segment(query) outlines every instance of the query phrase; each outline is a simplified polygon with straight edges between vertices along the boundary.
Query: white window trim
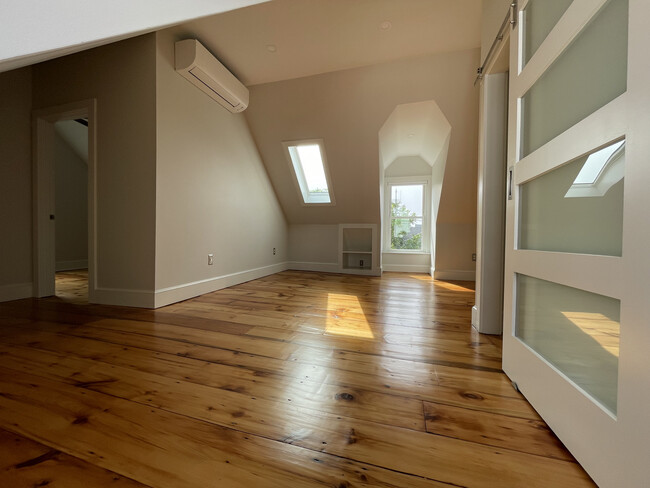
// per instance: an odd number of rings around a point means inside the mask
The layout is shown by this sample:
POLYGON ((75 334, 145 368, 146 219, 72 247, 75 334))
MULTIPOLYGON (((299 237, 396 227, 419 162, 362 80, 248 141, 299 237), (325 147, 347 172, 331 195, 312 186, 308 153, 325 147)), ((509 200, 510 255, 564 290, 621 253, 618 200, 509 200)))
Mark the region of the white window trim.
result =
POLYGON ((335 201, 323 139, 304 139, 306 140, 283 141, 284 152, 293 176, 293 180, 301 200, 302 206, 335 206, 335 201), (323 200, 323 195, 319 193, 309 193, 307 183, 300 164, 295 164, 291 156, 290 147, 300 145, 318 145, 320 150, 323 167, 328 187, 329 202, 323 200))
POLYGON ((430 178, 426 177, 387 177, 385 180, 384 209, 385 223, 383 233, 383 253, 410 254, 430 254, 431 207, 430 184, 430 178), (415 249, 411 250, 407 249, 401 250, 391 248, 391 220, 392 186, 403 186, 404 185, 424 185, 423 192, 422 236, 422 245, 421 249, 415 249))

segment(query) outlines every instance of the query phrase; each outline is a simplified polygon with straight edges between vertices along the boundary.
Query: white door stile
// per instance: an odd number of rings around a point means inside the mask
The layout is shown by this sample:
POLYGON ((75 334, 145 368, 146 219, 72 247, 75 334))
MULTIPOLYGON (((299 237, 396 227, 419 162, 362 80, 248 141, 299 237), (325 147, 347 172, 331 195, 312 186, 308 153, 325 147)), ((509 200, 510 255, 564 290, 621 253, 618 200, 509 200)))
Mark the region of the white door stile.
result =
POLYGON ((520 2, 517 24, 511 33, 508 168, 514 170, 512 196, 506 207, 506 243, 504 305, 504 338, 503 369, 600 487, 646 487, 650 478, 650 321, 647 314, 650 297, 650 145, 650 65, 648 61, 650 2, 642 0, 629 0, 628 84, 626 92, 523 158, 521 150, 521 99, 559 55, 565 50, 608 0, 575 0, 522 70, 522 10, 529 2, 520 2), (518 249, 520 186, 573 160, 622 138, 626 140, 623 240, 623 251, 621 257, 518 249), (621 300, 620 349, 618 363, 618 399, 616 415, 609 411, 560 370, 515 336, 517 273, 621 300))

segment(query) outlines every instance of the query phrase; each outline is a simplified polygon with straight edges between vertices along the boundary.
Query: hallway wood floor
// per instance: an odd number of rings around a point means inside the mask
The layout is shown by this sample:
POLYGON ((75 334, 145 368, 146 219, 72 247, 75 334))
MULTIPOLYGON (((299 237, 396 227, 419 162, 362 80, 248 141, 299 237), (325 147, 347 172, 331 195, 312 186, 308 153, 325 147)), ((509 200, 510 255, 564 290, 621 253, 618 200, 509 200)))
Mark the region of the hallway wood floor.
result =
POLYGON ((476 334, 469 325, 474 293, 469 284, 433 281, 429 276, 388 273, 380 278, 287 271, 153 311, 71 303, 59 298, 22 300, 0 304, 0 487, 177 487, 181 488, 348 487, 593 487, 593 483, 500 370, 500 340, 476 334))

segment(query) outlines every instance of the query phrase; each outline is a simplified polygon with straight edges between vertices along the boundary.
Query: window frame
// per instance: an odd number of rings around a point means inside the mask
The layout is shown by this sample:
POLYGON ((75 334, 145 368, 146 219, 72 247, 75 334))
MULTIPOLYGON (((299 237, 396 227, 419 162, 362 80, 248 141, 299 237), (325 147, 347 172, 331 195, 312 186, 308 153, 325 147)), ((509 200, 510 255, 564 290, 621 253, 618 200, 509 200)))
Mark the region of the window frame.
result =
POLYGON ((305 139, 303 140, 282 141, 284 152, 293 176, 293 180, 301 200, 302 206, 335 206, 335 201, 330 174, 323 139, 305 139), (322 193, 309 192, 307 182, 303 170, 301 162, 293 159, 290 148, 310 145, 319 145, 321 159, 328 189, 327 195, 330 201, 322 201, 322 193))
POLYGON ((385 177, 384 210, 385 222, 383 234, 383 253, 409 254, 430 254, 430 244, 431 214, 430 178, 426 177, 385 177), (393 219, 391 211, 392 197, 392 188, 395 186, 419 185, 423 186, 422 232, 421 249, 393 249, 391 246, 391 223, 393 219))

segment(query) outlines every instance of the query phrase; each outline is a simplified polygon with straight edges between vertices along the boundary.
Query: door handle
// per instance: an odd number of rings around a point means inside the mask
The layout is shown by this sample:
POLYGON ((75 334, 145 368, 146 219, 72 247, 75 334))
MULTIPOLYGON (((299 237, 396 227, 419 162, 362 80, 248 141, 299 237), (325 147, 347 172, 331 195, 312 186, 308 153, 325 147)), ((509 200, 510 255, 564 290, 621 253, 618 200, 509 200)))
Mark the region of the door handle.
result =
POLYGON ((513 194, 513 177, 514 167, 511 166, 508 170, 507 192, 507 196, 508 200, 512 200, 513 194))

